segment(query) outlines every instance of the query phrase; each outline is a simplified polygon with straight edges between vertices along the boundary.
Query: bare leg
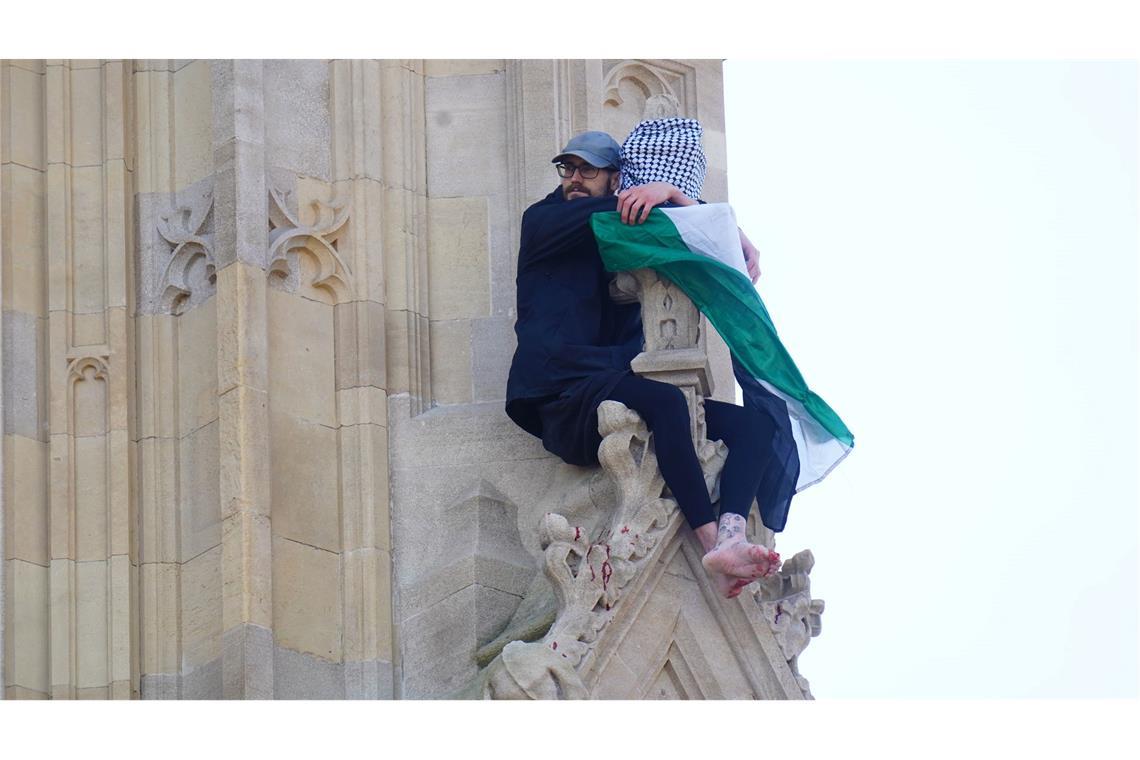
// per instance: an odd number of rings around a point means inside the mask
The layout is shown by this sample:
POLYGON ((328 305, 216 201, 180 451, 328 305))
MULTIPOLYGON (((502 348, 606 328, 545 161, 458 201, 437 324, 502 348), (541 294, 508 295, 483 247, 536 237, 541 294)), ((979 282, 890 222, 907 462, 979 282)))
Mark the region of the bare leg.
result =
POLYGON ((779 555, 763 546, 749 543, 745 538, 745 520, 743 516, 733 513, 725 513, 720 516, 719 526, 714 540, 711 533, 712 522, 695 529, 706 551, 702 563, 719 590, 727 598, 735 598, 748 583, 762 577, 768 577, 778 569, 780 564, 779 555))

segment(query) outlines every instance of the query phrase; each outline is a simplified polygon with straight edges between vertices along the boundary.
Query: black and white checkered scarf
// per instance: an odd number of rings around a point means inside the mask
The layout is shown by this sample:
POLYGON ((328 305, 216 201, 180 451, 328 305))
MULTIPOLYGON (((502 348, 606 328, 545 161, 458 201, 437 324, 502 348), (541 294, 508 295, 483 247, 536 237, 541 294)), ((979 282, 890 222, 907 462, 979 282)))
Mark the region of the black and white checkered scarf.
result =
POLYGON ((691 198, 699 199, 708 166, 701 144, 703 130, 699 122, 693 119, 674 117, 670 118, 641 121, 631 132, 622 145, 621 154, 621 190, 655 181, 663 181, 674 185, 691 198))

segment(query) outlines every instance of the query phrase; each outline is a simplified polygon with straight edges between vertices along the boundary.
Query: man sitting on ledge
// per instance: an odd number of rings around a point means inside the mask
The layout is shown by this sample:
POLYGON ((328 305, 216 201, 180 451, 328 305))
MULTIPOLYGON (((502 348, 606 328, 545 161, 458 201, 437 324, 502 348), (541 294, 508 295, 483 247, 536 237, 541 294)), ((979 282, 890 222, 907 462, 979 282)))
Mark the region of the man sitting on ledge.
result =
MULTIPOLYGON (((734 598, 751 580, 772 575, 780 566, 779 554, 745 540, 746 517, 761 485, 762 469, 756 466, 775 435, 775 420, 761 411, 705 398, 704 405, 708 439, 724 441, 730 453, 721 474, 719 519, 710 500, 691 436, 687 403, 680 388, 634 375, 629 363, 644 347, 639 304, 615 304, 608 291, 614 275, 605 271, 588 219, 594 212, 619 210, 624 224, 643 223, 651 208, 662 204, 687 205, 698 203, 672 184, 652 181, 614 195, 620 184, 620 146, 605 132, 588 132, 575 136, 553 160, 562 184, 545 198, 529 207, 523 215, 517 278, 517 347, 509 373, 505 411, 521 428, 542 439, 544 447, 570 464, 585 466, 598 464, 598 405, 608 398, 622 403, 642 417, 653 434, 660 471, 704 549, 703 565, 717 588, 726 598, 734 598)), ((741 238, 751 279, 758 277, 756 251, 742 234, 741 238)))

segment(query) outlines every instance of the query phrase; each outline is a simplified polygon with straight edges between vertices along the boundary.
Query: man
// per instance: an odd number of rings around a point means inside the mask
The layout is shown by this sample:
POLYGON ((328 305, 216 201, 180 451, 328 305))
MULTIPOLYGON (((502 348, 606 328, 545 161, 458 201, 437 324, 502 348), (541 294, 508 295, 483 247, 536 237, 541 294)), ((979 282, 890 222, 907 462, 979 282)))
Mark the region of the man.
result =
MULTIPOLYGON (((614 199, 620 183, 620 146, 605 132, 587 132, 577 136, 553 159, 561 185, 523 214, 517 281, 517 347, 508 379, 506 412, 522 428, 541 438, 545 447, 572 465, 596 464, 600 437, 597 431, 597 406, 605 399, 617 400, 640 414, 653 434, 661 473, 706 552, 702 562, 720 592, 732 599, 752 580, 772 574, 779 567, 779 555, 744 539, 745 520, 759 484, 755 464, 772 432, 772 422, 756 411, 708 399, 704 402, 709 439, 723 439, 730 451, 721 479, 722 513, 718 519, 710 501, 690 435, 687 405, 679 388, 637 376, 630 369, 630 360, 642 350, 643 340, 639 304, 616 305, 609 296, 610 273, 604 270, 589 223, 590 214, 618 210, 625 224, 643 223, 652 208, 661 204, 689 205, 698 203, 667 182, 652 182, 625 190, 614 199)), ((755 248, 742 236, 751 275, 757 277, 755 248)))

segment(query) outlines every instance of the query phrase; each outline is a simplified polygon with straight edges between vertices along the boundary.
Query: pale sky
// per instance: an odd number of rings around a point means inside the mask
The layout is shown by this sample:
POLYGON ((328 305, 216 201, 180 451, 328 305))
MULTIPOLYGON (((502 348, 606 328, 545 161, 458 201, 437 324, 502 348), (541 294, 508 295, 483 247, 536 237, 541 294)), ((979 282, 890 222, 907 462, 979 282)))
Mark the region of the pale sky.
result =
POLYGON ((1137 71, 1135 63, 993 62, 728 62, 724 65, 730 198, 741 225, 761 251, 760 291, 784 343, 812 388, 836 410, 855 434, 856 450, 827 480, 797 496, 777 547, 785 557, 807 547, 815 554, 812 595, 826 600, 822 635, 811 642, 799 664, 816 697, 1133 697, 1137 696, 1137 71))

